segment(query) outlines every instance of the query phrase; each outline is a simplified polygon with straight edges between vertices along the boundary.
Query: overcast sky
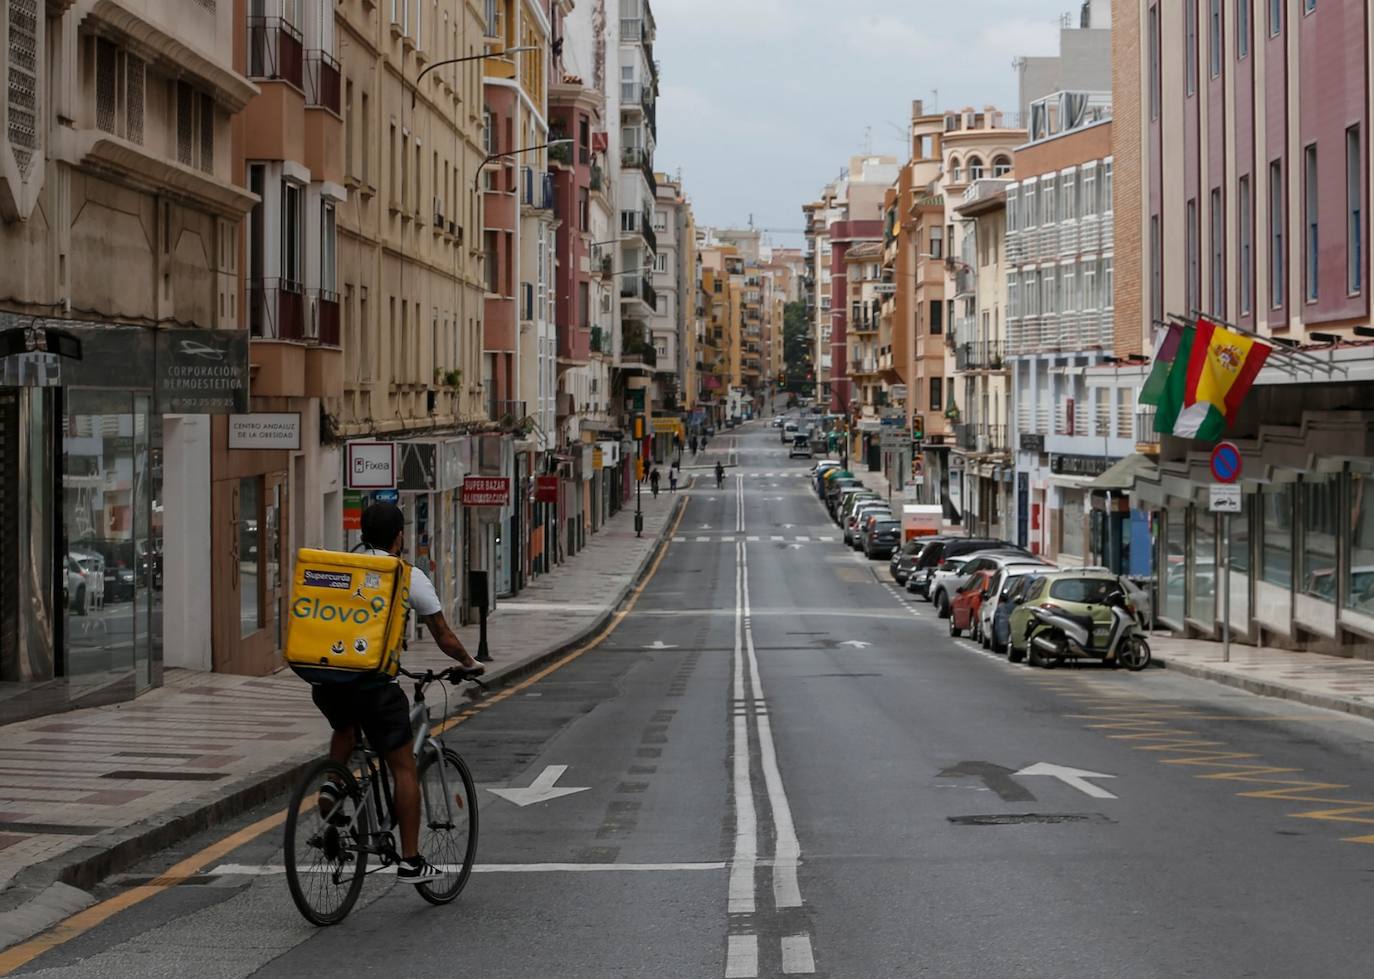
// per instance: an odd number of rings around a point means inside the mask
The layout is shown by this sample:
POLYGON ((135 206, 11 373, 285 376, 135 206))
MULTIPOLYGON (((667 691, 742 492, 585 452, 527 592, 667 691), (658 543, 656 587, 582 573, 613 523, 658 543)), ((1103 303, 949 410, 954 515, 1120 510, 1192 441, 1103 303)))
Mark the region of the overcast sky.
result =
MULTIPOLYGON (((911 100, 919 98, 942 109, 993 104, 1010 112, 1016 109, 1015 56, 1056 54, 1059 16, 1081 6, 1074 0, 651 0, 658 29, 654 52, 662 67, 656 169, 681 174, 699 223, 742 227, 752 214, 759 228, 801 229, 801 208, 869 142, 872 152, 893 154, 904 161, 911 100)), ((800 234, 777 234, 775 244, 801 244, 800 234)))

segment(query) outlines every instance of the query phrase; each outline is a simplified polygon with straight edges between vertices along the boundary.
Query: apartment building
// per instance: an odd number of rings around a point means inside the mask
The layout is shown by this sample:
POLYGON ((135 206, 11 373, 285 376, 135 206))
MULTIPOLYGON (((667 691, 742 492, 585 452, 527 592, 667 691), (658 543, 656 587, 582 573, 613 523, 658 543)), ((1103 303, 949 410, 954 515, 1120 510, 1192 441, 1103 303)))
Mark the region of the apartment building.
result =
POLYGON ((1144 434, 1135 417, 1133 388, 1115 385, 1092 370, 1113 358, 1113 276, 1112 129, 1106 100, 1087 93, 1061 93, 1031 107, 1034 116, 1044 115, 1046 125, 1033 124, 1030 142, 1016 150, 1015 180, 1006 187, 1007 359, 1012 374, 1017 486, 1016 542, 1069 564, 1089 558, 1092 481, 1129 453, 1144 434))
MULTIPOLYGON (((656 174, 656 203, 653 215, 653 222, 658 248, 655 253, 652 280, 656 303, 651 323, 651 333, 656 362, 654 401, 656 418, 676 419, 682 407, 683 395, 687 383, 685 341, 688 331, 689 314, 694 306, 692 252, 696 243, 687 234, 689 206, 679 182, 661 174, 656 174)), ((683 433, 670 426, 671 432, 683 433)))
POLYGON ((1374 459, 1374 364, 1370 346, 1370 268, 1366 203, 1370 198, 1369 127, 1371 50, 1364 4, 1288 0, 1263 4, 1171 3, 1116 3, 1113 21, 1141 40, 1137 77, 1125 79, 1122 95, 1142 130, 1128 136, 1138 168, 1144 262, 1136 284, 1136 313, 1117 330, 1144 333, 1151 321, 1195 310, 1271 338, 1276 346, 1230 430, 1243 455, 1243 511, 1221 518, 1207 509, 1207 445, 1165 436, 1159 447, 1159 469, 1136 475, 1135 496, 1153 526, 1160 580, 1158 611, 1163 621, 1194 636, 1216 636, 1220 627, 1216 584, 1223 561, 1230 576, 1230 630, 1249 641, 1366 656, 1374 655, 1374 518, 1367 500, 1374 459))
POLYGON ((878 411, 885 403, 880 362, 881 347, 879 338, 882 279, 882 241, 868 241, 848 249, 845 255, 848 315, 848 349, 846 355, 856 417, 862 431, 865 420, 876 420, 878 411))
POLYGON ((161 683, 165 665, 211 665, 212 593, 238 594, 238 569, 217 561, 207 589, 206 558, 224 531, 212 526, 209 492, 213 447, 224 444, 226 414, 248 410, 249 355, 236 230, 255 199, 236 183, 230 119, 260 92, 235 66, 242 18, 230 3, 199 3, 172 13, 167 5, 12 0, 6 7, 7 42, 0 51, 6 85, 6 126, 0 159, 0 328, 32 352, 6 358, 0 398, 0 490, 8 504, 0 532, 0 721, 130 699, 161 683), (213 362, 214 390, 185 385, 181 378, 213 362))
POLYGON ((658 305, 653 282, 657 237, 653 214, 657 206, 657 185, 654 170, 654 151, 657 138, 656 108, 658 67, 653 55, 656 26, 648 0, 618 0, 618 17, 615 101, 619 123, 616 135, 620 162, 616 187, 616 205, 619 212, 619 270, 621 327, 620 366, 628 374, 627 389, 644 390, 649 400, 657 357, 650 327, 658 305))
POLYGON ((829 232, 832 219, 838 220, 841 210, 835 207, 835 188, 833 183, 823 189, 818 199, 803 206, 806 243, 804 257, 807 267, 808 317, 811 324, 812 356, 815 389, 814 395, 819 403, 829 404, 831 395, 832 343, 832 248, 829 232))
POLYGON ((982 178, 969 183, 953 213, 961 227, 961 248, 955 264, 954 373, 957 403, 961 406, 961 418, 955 425, 953 480, 963 473, 964 524, 971 533, 1010 538, 1014 521, 1014 473, 1010 449, 1014 433, 1009 425, 1011 397, 1005 339, 1007 280, 1005 261, 1006 193, 1009 179, 982 178))

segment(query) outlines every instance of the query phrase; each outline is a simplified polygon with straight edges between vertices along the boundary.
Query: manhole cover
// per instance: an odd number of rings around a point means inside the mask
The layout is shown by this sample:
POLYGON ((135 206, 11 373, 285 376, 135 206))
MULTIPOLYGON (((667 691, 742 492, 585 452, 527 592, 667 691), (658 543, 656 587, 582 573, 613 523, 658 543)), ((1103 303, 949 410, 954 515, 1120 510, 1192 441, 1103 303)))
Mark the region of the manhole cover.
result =
POLYGON ((953 816, 947 817, 949 822, 956 825, 981 826, 990 826, 1032 824, 1087 823, 1105 824, 1115 822, 1101 813, 1015 813, 1013 814, 996 814, 953 816))

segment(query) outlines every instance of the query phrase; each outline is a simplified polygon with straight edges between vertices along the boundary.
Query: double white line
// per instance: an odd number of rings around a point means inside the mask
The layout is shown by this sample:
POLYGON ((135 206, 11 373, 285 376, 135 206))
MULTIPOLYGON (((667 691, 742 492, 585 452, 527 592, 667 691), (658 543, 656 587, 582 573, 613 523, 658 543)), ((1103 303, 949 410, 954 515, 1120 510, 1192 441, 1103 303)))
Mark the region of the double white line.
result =
MULTIPOLYGON (((756 871, 758 860, 758 817, 754 802, 750 764, 749 714, 754 716, 762 772, 773 825, 772 891, 775 910, 798 908, 803 904, 798 881, 800 848, 789 803, 780 772, 753 639, 746 546, 740 542, 736 544, 736 606, 732 688, 733 708, 733 786, 736 817, 735 849, 730 866, 728 910, 730 914, 752 914, 757 910, 756 871)), ((745 979, 758 975, 758 934, 733 934, 727 941, 726 979, 745 979)), ((782 938, 783 971, 792 975, 814 972, 814 961, 809 934, 782 938)), ((742 476, 739 481, 737 531, 743 531, 742 476)))

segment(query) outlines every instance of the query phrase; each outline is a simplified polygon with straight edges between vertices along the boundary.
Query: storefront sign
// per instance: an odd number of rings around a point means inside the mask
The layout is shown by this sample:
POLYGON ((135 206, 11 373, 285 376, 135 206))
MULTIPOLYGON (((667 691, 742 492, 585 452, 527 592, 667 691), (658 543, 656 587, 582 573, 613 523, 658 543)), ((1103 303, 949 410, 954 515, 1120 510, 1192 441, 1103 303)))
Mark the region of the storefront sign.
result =
POLYGON ((387 489, 395 487, 397 472, 396 442, 373 442, 357 441, 347 443, 346 468, 346 486, 351 489, 387 489))
POLYGON ((476 476, 467 476, 463 482, 461 498, 463 506, 482 506, 499 507, 508 505, 510 498, 510 480, 506 477, 476 476))
POLYGON ((536 502, 547 503, 557 503, 559 480, 558 475, 541 475, 536 477, 536 487, 534 498, 536 502))
POLYGON ((373 497, 374 501, 379 503, 398 504, 400 500, 399 491, 395 489, 374 490, 373 497))
POLYGON ((882 425, 881 430, 881 445, 883 449, 894 451, 904 449, 909 445, 911 438, 910 430, 887 425, 882 425))
POLYGON ((228 425, 228 449, 300 450, 300 414, 296 412, 275 413, 230 414, 228 425))
POLYGON ((166 414, 228 414, 247 411, 249 390, 249 343, 247 331, 193 329, 161 329, 156 331, 155 388, 159 413, 166 414))
POLYGON ((1044 452, 1045 446, 1045 438, 1043 434, 1035 433, 1021 433, 1019 436, 1019 447, 1021 451, 1030 452, 1044 452))
POLYGON ((1050 465, 1051 472, 1058 475, 1082 476, 1093 477, 1101 475, 1118 460, 1105 456, 1090 456, 1055 454, 1051 456, 1050 465))
POLYGON ((361 531, 361 517, 363 509, 363 495, 360 491, 345 490, 343 496, 343 529, 347 531, 361 531))

